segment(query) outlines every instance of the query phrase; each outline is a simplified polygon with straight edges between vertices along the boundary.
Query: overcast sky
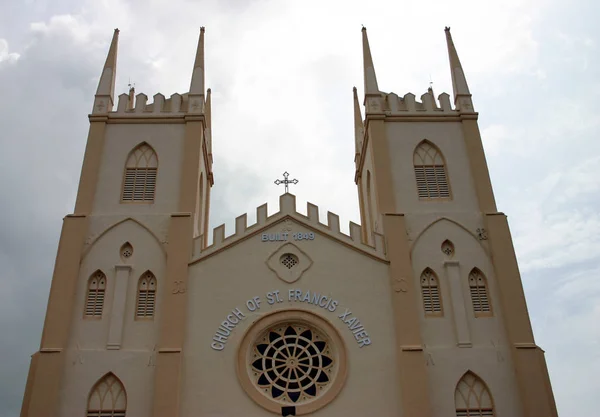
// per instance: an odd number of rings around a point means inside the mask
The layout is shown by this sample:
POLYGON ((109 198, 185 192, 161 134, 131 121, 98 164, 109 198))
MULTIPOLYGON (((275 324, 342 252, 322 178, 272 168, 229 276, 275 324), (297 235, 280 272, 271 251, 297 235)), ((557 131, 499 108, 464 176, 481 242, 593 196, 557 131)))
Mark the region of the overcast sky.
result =
POLYGON ((202 0, 1 0, 0 5, 0 196, 0 267, 0 417, 18 416, 31 353, 38 349, 62 217, 73 209, 88 127, 87 117, 114 27, 121 28, 116 95, 126 92, 129 79, 147 96, 188 91, 199 28, 206 25, 206 79, 213 92, 213 143, 215 184, 213 188, 211 227, 226 223, 229 235, 235 217, 248 211, 250 223, 255 217, 255 207, 267 201, 274 212, 281 189, 272 184, 286 170, 301 181, 292 189, 303 212, 307 201, 340 215, 343 227, 359 218, 354 176, 352 88, 355 84, 362 95, 361 23, 367 27, 380 89, 402 95, 410 91, 419 97, 433 80, 434 91, 452 93, 443 27, 450 26, 473 96, 498 205, 509 217, 537 343, 545 350, 556 400, 561 417, 598 416, 600 360, 600 115, 597 109, 600 90, 599 7, 593 0, 422 1, 202 0))

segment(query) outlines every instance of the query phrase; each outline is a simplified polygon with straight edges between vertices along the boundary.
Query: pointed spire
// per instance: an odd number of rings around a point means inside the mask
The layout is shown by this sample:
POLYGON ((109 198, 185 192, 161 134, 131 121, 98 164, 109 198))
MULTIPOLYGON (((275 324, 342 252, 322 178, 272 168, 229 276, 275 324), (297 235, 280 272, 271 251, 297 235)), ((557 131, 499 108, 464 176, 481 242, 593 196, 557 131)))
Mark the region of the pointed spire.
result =
POLYGON ((113 106, 116 75, 118 41, 119 29, 115 29, 109 50, 98 85, 94 106, 93 113, 102 113, 111 111, 113 106), (108 103, 104 102, 108 98, 108 103))
POLYGON ((365 90, 365 96, 371 94, 375 94, 379 95, 379 91, 374 67, 368 40, 366 28, 363 25, 362 32, 363 54, 364 80, 365 90))
POLYGON ((363 124, 361 111, 357 93, 357 88, 355 87, 353 88, 354 110, 355 134, 355 156, 358 156, 360 154, 362 147, 362 143, 364 136, 364 128, 363 124))
POLYGON ((195 60, 191 82, 189 93, 190 94, 204 95, 205 80, 204 78, 205 74, 204 61, 204 38, 205 28, 201 27, 195 60))
POLYGON ((473 111, 471 96, 463 69, 461 64, 450 32, 450 27, 446 27, 445 29, 450 65, 455 104, 459 110, 462 104, 463 110, 473 111))

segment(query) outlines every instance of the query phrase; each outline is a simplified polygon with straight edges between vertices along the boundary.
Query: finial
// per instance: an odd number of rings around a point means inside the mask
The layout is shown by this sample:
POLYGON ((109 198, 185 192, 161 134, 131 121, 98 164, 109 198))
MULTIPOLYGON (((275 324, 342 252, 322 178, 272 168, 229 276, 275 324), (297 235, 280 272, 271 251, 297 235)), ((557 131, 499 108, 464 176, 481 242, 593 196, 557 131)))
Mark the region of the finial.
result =
POLYGON ((445 27, 445 31, 449 33, 450 32, 450 28, 451 27, 447 26, 445 27))
POLYGON ((202 26, 200 28, 201 33, 204 33, 205 32, 205 28, 206 27, 202 26))

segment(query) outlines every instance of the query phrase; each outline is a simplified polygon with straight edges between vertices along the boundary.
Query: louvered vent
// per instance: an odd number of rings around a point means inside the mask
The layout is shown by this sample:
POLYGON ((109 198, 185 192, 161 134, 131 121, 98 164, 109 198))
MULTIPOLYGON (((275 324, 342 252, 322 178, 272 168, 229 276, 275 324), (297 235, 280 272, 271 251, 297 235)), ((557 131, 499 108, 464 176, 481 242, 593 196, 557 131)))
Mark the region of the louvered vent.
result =
POLYGON ((494 413, 492 409, 483 409, 481 410, 456 410, 456 416, 459 417, 494 417, 494 413))
POLYGON ((102 316, 106 285, 106 277, 101 271, 97 271, 88 281, 88 285, 84 315, 87 317, 95 317, 99 318, 102 316))
POLYGON ((87 412, 87 417, 125 417, 125 411, 95 411, 91 410, 87 412))
POLYGON ((151 272, 146 272, 140 279, 138 285, 138 290, 136 312, 136 318, 153 318, 155 310, 156 290, 156 279, 151 272))
POLYGON ((438 280, 435 274, 431 269, 427 268, 421 275, 421 287, 424 310, 426 316, 441 316, 443 313, 440 290, 438 280))
POLYGON ((445 199, 450 198, 450 192, 444 160, 441 153, 437 147, 427 140, 423 140, 416 148, 413 157, 413 162, 419 198, 426 199, 445 199))
POLYGON ((477 270, 473 270, 469 276, 469 283, 470 291, 475 317, 484 316, 488 316, 492 314, 492 312, 486 279, 481 272, 477 270))
POLYGON ((157 170, 156 168, 126 168, 125 179, 123 187, 122 201, 127 202, 153 202, 155 193, 157 170))
POLYGON ((414 166, 417 184, 418 194, 420 198, 450 198, 450 193, 444 165, 439 166, 414 166))

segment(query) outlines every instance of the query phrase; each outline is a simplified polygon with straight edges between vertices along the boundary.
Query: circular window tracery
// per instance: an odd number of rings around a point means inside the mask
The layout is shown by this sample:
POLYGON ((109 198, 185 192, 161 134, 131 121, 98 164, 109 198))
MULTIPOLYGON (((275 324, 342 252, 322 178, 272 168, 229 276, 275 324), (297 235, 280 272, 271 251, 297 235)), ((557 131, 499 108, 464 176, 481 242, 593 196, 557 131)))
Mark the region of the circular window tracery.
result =
POLYGON ((341 391, 346 375, 346 354, 343 342, 335 329, 325 320, 315 314, 300 310, 288 310, 270 314, 259 320, 247 332, 241 342, 238 361, 238 375, 243 387, 249 396, 261 406, 280 415, 283 407, 294 407, 296 416, 315 411, 330 402, 341 391))
POLYGON ((331 382, 330 376, 335 364, 326 337, 316 329, 294 323, 283 323, 275 327, 268 329, 254 346, 254 355, 257 359, 252 362, 251 366, 257 378, 256 382, 259 387, 265 390, 273 399, 298 404, 314 398, 331 382))

